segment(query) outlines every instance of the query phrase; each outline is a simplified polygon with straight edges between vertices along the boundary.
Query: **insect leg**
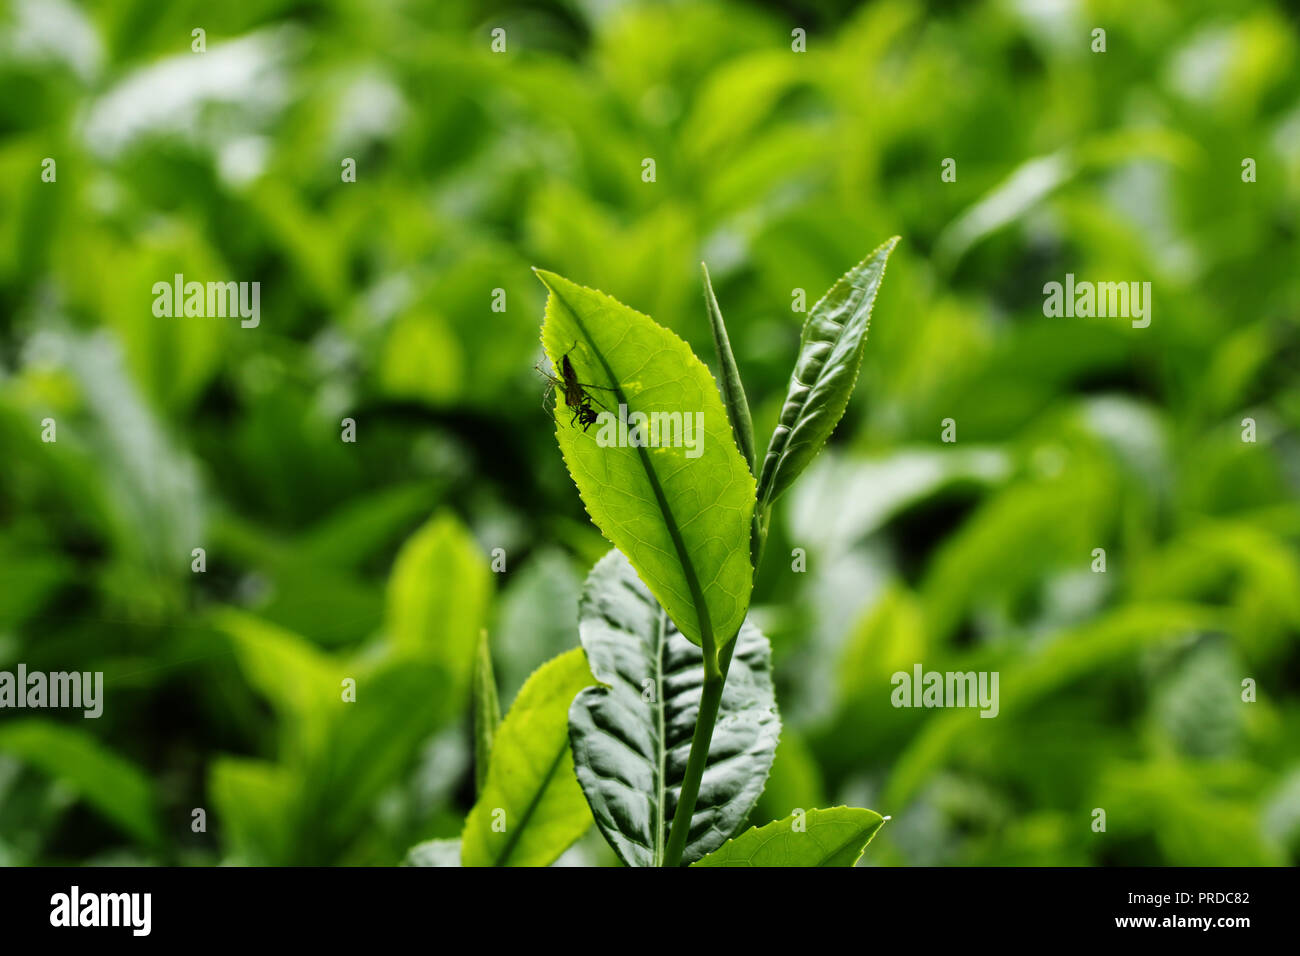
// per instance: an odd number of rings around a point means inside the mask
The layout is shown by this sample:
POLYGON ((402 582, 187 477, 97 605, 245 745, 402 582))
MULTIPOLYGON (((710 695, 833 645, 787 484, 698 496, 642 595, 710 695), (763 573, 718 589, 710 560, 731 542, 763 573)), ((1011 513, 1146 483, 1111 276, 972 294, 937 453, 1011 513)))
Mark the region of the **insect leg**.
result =
POLYGON ((593 402, 601 407, 602 409, 609 410, 607 406, 603 403, 593 397, 589 395, 584 395, 584 399, 588 404, 593 402))

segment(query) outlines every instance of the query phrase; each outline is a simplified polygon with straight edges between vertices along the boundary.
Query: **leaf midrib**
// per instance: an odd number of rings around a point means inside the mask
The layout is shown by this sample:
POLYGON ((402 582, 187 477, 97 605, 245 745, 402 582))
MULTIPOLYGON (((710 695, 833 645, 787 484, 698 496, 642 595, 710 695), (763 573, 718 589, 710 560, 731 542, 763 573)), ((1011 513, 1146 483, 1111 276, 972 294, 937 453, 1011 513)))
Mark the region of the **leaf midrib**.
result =
POLYGON ((821 861, 817 866, 826 866, 828 860, 834 859, 846 850, 850 849, 866 834, 866 839, 862 841, 857 854, 847 866, 854 866, 863 855, 867 846, 880 826, 878 821, 873 827, 862 827, 852 835, 841 842, 833 852, 823 854, 821 861))
MULTIPOLYGON (((791 377, 791 385, 797 383, 806 389, 800 401, 796 403, 797 411, 793 418, 794 425, 786 426, 783 420, 779 421, 772 438, 771 446, 766 456, 762 473, 767 479, 759 505, 764 506, 771 500, 771 490, 775 485, 775 479, 781 463, 788 453, 795 426, 803 416, 815 390, 824 379, 826 370, 830 365, 830 360, 849 325, 846 321, 839 325, 826 360, 822 362, 812 382, 806 383, 799 379, 796 370, 791 377), (774 458, 775 462, 769 470, 766 463, 774 458)), ((800 349, 801 354, 807 345, 805 338, 812 326, 816 310, 822 304, 820 300, 810 313, 801 336, 800 349)), ((781 418, 785 418, 783 407, 781 418)))
POLYGON ((502 866, 515 849, 557 770, 568 748, 567 738, 564 745, 557 750, 556 754, 518 823, 493 863, 494 868, 502 866))

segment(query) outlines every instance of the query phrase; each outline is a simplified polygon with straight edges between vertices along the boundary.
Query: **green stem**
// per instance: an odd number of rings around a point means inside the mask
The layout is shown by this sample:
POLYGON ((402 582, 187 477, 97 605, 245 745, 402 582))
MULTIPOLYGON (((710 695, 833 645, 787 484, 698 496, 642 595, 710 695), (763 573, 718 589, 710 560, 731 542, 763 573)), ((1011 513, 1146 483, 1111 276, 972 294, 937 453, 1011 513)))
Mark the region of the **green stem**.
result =
POLYGON ((765 506, 756 506, 751 525, 751 561, 755 577, 760 566, 768 532, 770 516, 770 508, 765 506))
POLYGON ((706 671, 698 715, 687 766, 664 857, 663 866, 668 867, 680 866, 710 747, 727 675, 738 638, 738 634, 727 645, 713 668, 706 667, 706 671))
MULTIPOLYGON (((662 864, 665 868, 680 866, 704 773, 727 676, 739 635, 733 635, 719 656, 715 653, 711 634, 704 633, 703 649, 705 674, 701 700, 687 765, 662 864)), ((707 268, 702 264, 705 293, 721 378, 720 386, 737 446, 753 474, 756 462, 751 416, 720 310, 713 292, 707 268)), ((756 575, 766 541, 770 508, 766 503, 757 504, 751 523, 750 551, 752 567, 756 575)))
MULTIPOLYGON (((663 861, 664 867, 675 867, 680 865, 705 768, 726 679, 739 635, 737 634, 726 645, 719 660, 714 659, 710 648, 705 649, 705 676, 700 705, 685 774, 663 861)), ((766 541, 771 511, 766 506, 756 510, 751 531, 751 556, 756 574, 766 541)))

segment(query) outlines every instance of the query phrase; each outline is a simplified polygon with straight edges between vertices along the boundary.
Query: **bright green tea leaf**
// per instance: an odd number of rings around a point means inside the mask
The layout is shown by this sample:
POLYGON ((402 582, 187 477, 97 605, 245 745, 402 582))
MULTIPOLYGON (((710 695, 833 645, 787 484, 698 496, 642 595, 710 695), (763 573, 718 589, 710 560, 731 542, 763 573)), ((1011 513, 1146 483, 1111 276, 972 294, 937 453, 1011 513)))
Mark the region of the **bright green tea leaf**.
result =
POLYGON ((578 647, 546 663, 526 682, 496 733, 487 781, 467 819, 462 837, 462 863, 466 866, 547 866, 560 856, 591 825, 591 815, 575 777, 567 730, 567 714, 574 696, 593 682, 583 651, 578 647))
POLYGON ((694 864, 698 866, 746 867, 850 867, 855 865, 882 824, 884 819, 872 810, 836 806, 830 809, 813 809, 745 832, 694 864))
POLYGON ((451 675, 458 700, 470 681, 476 642, 485 620, 491 592, 491 571, 470 534, 452 515, 443 513, 435 516, 406 542, 395 561, 388 587, 387 622, 390 639, 400 652, 428 655, 442 663, 451 675))
POLYGON ((758 484, 759 508, 768 508, 788 488, 823 447, 848 405, 863 357, 872 308, 889 258, 899 238, 894 236, 839 279, 810 310, 801 335, 800 350, 777 426, 769 443, 758 484))
MULTIPOLYGON (((612 551, 591 571, 580 604, 580 636, 599 686, 581 691, 568 713, 576 773, 600 829, 623 862, 630 866, 661 866, 687 763, 705 674, 701 650, 684 639, 620 552, 612 551)), ((683 857, 686 863, 705 855, 742 828, 763 787, 775 753, 780 724, 770 677, 770 649, 767 639, 748 621, 738 637, 683 857)))
POLYGON ((464 365, 461 343, 439 315, 428 313, 412 313, 400 317, 392 325, 379 368, 379 382, 386 395, 423 402, 433 406, 447 405, 455 401, 461 389, 464 365))
POLYGON ((570 424, 572 413, 558 393, 555 414, 559 446, 592 520, 626 557, 684 635, 695 645, 721 647, 738 632, 747 612, 752 576, 748 547, 755 483, 738 449, 713 376, 681 339, 649 318, 599 292, 576 285, 554 273, 538 272, 549 293, 542 339, 557 377, 566 353, 579 381, 590 385, 588 395, 610 415, 586 431, 570 424), (660 447, 631 447, 641 415, 660 447), (627 425, 619 426, 621 407, 627 410, 627 425))
POLYGON ((293 842, 296 837, 292 823, 300 800, 302 781, 300 776, 280 766, 263 761, 231 757, 218 757, 211 766, 208 788, 218 818, 222 824, 222 840, 235 855, 235 862, 247 865, 282 865, 295 859, 293 842))
POLYGON ((336 661, 296 634, 240 611, 221 609, 213 613, 214 626, 231 638, 236 660, 249 683, 270 702, 280 719, 281 747, 286 758, 302 759, 318 754, 324 750, 343 675, 336 661))

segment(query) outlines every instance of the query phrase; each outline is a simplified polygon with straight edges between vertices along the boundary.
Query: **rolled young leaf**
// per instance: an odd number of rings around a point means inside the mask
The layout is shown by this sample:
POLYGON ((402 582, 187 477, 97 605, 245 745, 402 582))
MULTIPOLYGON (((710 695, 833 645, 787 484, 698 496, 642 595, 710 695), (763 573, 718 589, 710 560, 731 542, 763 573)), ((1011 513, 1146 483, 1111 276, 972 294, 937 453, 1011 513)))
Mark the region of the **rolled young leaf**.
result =
POLYGON ((842 277, 810 311, 802 331, 799 354, 778 424, 770 440, 758 482, 758 506, 765 511, 792 483, 824 445, 846 409, 860 370, 872 308, 890 255, 899 239, 893 236, 842 277))
POLYGON ((706 304, 719 370, 719 387, 738 448, 752 472, 756 472, 756 453, 750 409, 731 347, 724 320, 713 289, 707 266, 701 262, 706 304))
POLYGON ((748 543, 754 504, 755 481, 738 449, 713 377, 684 341, 646 316, 597 291, 582 287, 551 272, 536 272, 549 291, 542 340, 558 379, 563 377, 565 357, 601 419, 585 430, 560 393, 555 409, 558 444, 592 521, 628 559, 687 640, 715 653, 738 632, 746 614, 752 582, 748 543), (636 441, 658 437, 658 448, 636 441))
POLYGON ((593 683, 582 649, 576 648, 545 663, 526 681, 496 733, 486 783, 466 821, 461 842, 461 859, 463 866, 546 866, 553 862, 590 827, 591 815, 575 777, 567 732, 567 711, 576 693, 593 683))
MULTIPOLYGON (((687 763, 703 685, 702 651, 684 639, 620 552, 612 550, 590 573, 579 606, 580 638, 599 686, 581 691, 570 708, 569 725, 576 772, 599 828, 623 862, 630 866, 661 866, 687 763)), ((742 827, 761 792, 773 759, 780 727, 770 676, 770 649, 767 639, 747 621, 738 638, 683 855, 687 863, 713 850, 742 827)))
POLYGON ((814 809, 756 828, 751 828, 692 865, 703 867, 814 867, 829 866, 850 867, 855 865, 882 824, 884 819, 873 811, 859 808, 838 807, 829 809, 814 809))

